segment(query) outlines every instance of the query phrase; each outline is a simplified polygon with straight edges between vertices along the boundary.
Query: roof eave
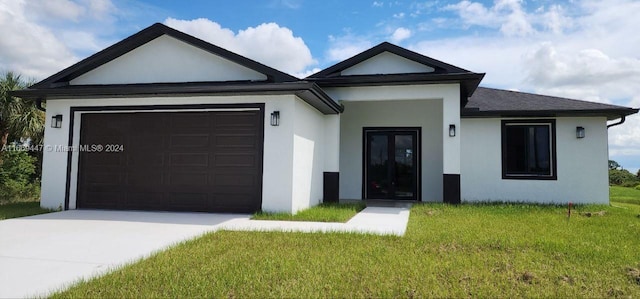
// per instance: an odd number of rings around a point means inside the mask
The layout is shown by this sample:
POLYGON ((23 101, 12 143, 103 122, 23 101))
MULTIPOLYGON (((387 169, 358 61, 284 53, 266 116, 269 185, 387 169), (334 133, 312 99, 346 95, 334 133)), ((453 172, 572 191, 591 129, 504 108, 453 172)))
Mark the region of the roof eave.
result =
POLYGON ((468 84, 469 92, 475 90, 484 76, 484 73, 439 74, 408 73, 403 74, 389 74, 367 75, 357 75, 336 77, 320 78, 307 78, 307 80, 315 83, 322 87, 340 87, 363 86, 398 85, 427 84, 450 83, 457 83, 464 82, 468 84))
POLYGON ((180 83, 123 84, 111 85, 79 85, 56 88, 34 89, 30 88, 11 92, 13 96, 29 99, 44 99, 49 100, 77 98, 132 97, 167 96, 174 95, 196 96, 209 94, 216 95, 251 95, 260 94, 264 95, 285 94, 294 94, 324 114, 337 114, 343 111, 343 107, 321 90, 319 86, 311 82, 297 81, 299 82, 273 83, 264 83, 220 84, 216 82, 180 83))
POLYGON ((564 110, 505 110, 485 111, 481 111, 477 109, 469 108, 464 108, 461 113, 461 117, 466 118, 489 118, 512 117, 566 117, 575 116, 579 117, 600 116, 607 117, 607 120, 612 120, 638 113, 639 109, 630 108, 612 109, 564 110))

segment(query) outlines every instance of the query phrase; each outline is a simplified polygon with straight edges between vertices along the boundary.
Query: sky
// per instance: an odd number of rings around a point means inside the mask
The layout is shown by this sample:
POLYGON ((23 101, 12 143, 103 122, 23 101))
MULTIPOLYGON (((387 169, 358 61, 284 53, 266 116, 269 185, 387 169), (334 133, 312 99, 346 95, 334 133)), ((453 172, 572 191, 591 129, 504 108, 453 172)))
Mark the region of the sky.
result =
MULTIPOLYGON (((486 73, 482 86, 537 93, 640 108, 640 11, 640 0, 574 0, 556 1, 542 0, 448 1, 270 0, 256 1, 163 0, 153 1, 131 0, 0 0, 0 71, 14 71, 34 80, 41 80, 104 48, 153 24, 159 22, 298 77, 304 77, 363 51, 383 41, 387 41, 442 61, 476 72, 486 73)), ((626 169, 636 172, 640 167, 640 117, 635 115, 628 118, 624 125, 609 128, 609 155, 626 169)))

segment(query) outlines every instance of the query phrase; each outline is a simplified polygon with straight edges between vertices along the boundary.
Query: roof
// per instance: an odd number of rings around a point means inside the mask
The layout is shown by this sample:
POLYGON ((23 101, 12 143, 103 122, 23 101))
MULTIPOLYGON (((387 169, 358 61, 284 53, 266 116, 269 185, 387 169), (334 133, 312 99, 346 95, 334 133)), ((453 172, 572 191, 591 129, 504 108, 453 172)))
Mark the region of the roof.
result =
POLYGON ((315 84, 299 80, 295 77, 192 36, 159 23, 156 23, 129 37, 69 67, 25 89, 12 92, 16 97, 54 100, 58 98, 66 98, 112 96, 133 96, 179 94, 294 94, 300 97, 321 112, 330 114, 342 112, 343 108, 326 94, 315 84), (70 81, 139 47, 162 35, 167 35, 265 75, 268 80, 262 81, 191 82, 171 83, 116 84, 100 85, 69 85, 70 81))
POLYGON ((477 87, 485 74, 483 73, 475 73, 465 69, 434 59, 387 42, 384 42, 376 46, 310 76, 304 79, 318 83, 322 87, 356 86, 361 85, 368 86, 431 83, 437 83, 460 82, 466 94, 471 95, 477 87), (354 75, 341 75, 342 71, 361 63, 384 52, 388 52, 410 60, 433 68, 434 72, 424 73, 388 74, 354 75))
POLYGON ((172 28, 160 23, 156 23, 135 34, 57 73, 31 86, 30 89, 52 88, 61 85, 67 85, 69 81, 78 77, 129 52, 134 49, 147 43, 154 39, 163 35, 167 35, 206 51, 224 58, 265 75, 268 82, 283 82, 298 81, 298 78, 285 73, 212 44, 172 28))
POLYGON ((462 117, 515 117, 532 116, 536 117, 555 116, 605 116, 610 120, 637 113, 639 110, 637 109, 614 105, 550 96, 505 90, 481 87, 478 87, 467 103, 462 112, 462 117))

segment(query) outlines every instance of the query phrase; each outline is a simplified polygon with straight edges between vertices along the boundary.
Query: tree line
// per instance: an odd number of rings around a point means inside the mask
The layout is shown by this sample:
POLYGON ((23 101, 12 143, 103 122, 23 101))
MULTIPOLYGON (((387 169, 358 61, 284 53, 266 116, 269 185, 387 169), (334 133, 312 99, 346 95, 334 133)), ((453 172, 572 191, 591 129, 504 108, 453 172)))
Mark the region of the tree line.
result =
POLYGON ((34 80, 28 80, 13 72, 6 72, 0 76, 0 204, 18 201, 39 200, 40 187, 42 152, 18 150, 20 148, 28 148, 24 145, 42 145, 44 134, 45 113, 37 108, 34 101, 14 97, 9 93, 15 90, 24 89, 32 84, 34 80))
POLYGON ((609 160, 609 181, 610 185, 615 185, 627 187, 638 187, 640 190, 640 168, 635 175, 629 171, 625 169, 617 162, 613 160, 609 160))

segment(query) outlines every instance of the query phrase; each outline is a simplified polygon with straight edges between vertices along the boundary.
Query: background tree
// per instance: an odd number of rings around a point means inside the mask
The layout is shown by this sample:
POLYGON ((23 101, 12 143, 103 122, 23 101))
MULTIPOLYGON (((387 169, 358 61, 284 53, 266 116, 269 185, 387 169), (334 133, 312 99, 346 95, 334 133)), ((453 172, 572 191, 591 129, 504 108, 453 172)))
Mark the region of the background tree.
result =
POLYGON ((608 165, 610 166, 608 166, 610 170, 615 170, 621 168, 620 164, 613 160, 608 160, 608 165))
POLYGON ((21 141, 21 139, 29 138, 33 144, 41 144, 43 139, 44 131, 44 122, 45 114, 37 108, 33 100, 26 100, 11 96, 9 92, 15 90, 23 89, 29 86, 32 82, 25 80, 19 75, 12 72, 6 72, 0 78, 0 148, 13 141, 21 141))

